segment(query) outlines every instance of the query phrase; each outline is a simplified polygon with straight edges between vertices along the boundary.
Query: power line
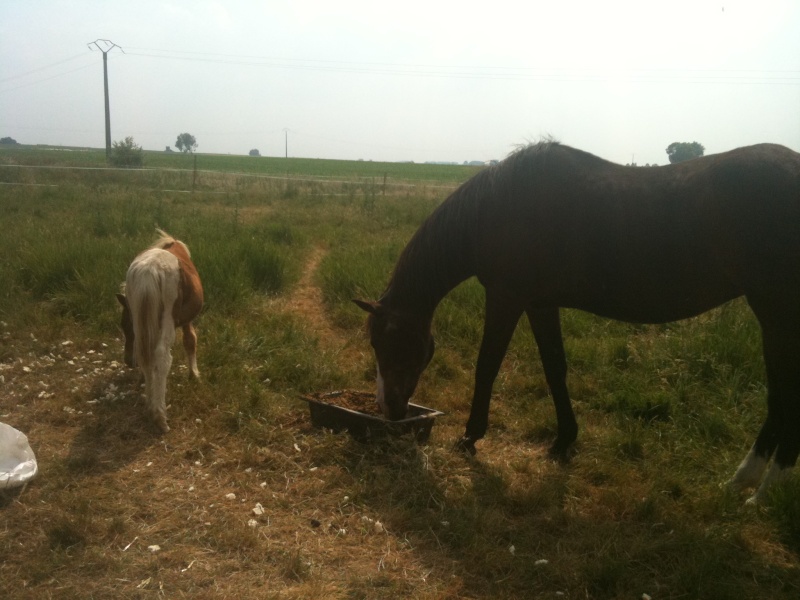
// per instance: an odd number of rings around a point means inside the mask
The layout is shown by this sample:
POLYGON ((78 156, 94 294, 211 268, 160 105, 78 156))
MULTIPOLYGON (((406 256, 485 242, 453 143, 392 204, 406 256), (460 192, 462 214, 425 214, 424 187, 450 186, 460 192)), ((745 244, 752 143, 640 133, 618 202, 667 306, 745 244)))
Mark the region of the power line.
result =
POLYGON ((601 82, 618 79, 634 83, 670 83, 674 82, 699 83, 778 85, 800 85, 800 70, 747 69, 644 69, 558 68, 434 65, 400 63, 341 61, 318 59, 301 59, 184 51, 177 51, 131 48, 128 54, 132 56, 169 60, 236 65, 265 68, 381 75, 418 76, 443 78, 585 82, 601 82))
POLYGON ((65 59, 40 67, 25 72, 0 79, 0 83, 28 76, 28 75, 42 71, 65 63, 86 56, 85 52, 65 59))
MULTIPOLYGON (((491 66, 430 65, 407 63, 341 61, 321 59, 303 59, 171 50, 160 50, 141 48, 130 48, 126 55, 136 57, 218 64, 237 65, 260 68, 391 76, 520 81, 545 81, 569 83, 601 83, 611 81, 646 84, 674 83, 737 85, 769 85, 792 86, 800 85, 800 70, 750 69, 606 69, 588 67, 558 68, 491 66)), ((0 90, 0 94, 32 86, 91 67, 87 65, 13 87, 0 90)), ((85 55, 76 55, 60 61, 0 80, 0 83, 18 79, 68 62, 85 55)), ((107 40, 96 41, 112 43, 107 40)))
POLYGON ((43 79, 33 81, 10 88, 0 90, 0 94, 21 89, 42 83, 79 71, 92 67, 92 63, 87 65, 49 76, 43 79))

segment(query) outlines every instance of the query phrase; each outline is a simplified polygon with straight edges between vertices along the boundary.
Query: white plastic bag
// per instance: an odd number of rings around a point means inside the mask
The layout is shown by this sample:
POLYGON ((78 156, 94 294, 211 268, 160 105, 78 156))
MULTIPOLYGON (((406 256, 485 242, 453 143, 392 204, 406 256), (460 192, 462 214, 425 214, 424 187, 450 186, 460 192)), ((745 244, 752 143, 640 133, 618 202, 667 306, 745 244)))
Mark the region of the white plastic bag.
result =
POLYGON ((25 435, 16 429, 0 421, 0 490, 24 485, 36 475, 38 468, 35 456, 25 435))

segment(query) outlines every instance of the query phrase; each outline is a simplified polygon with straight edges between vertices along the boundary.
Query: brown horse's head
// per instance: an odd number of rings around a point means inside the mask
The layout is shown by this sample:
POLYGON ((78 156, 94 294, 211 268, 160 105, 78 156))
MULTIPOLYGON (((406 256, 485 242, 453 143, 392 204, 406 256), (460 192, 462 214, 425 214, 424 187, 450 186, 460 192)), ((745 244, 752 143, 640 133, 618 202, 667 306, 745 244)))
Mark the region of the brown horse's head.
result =
POLYGON ((414 392, 420 376, 431 360, 434 350, 434 341, 430 331, 430 324, 390 309, 378 302, 354 301, 359 307, 370 313, 367 324, 371 344, 375 352, 377 364, 377 400, 386 418, 396 420, 405 418, 410 398, 414 392))
POLYGON ((136 368, 136 362, 134 354, 134 333, 131 313, 126 296, 118 292, 116 296, 123 309, 121 319, 121 328, 123 332, 125 340, 124 351, 124 361, 127 366, 132 368, 136 368))

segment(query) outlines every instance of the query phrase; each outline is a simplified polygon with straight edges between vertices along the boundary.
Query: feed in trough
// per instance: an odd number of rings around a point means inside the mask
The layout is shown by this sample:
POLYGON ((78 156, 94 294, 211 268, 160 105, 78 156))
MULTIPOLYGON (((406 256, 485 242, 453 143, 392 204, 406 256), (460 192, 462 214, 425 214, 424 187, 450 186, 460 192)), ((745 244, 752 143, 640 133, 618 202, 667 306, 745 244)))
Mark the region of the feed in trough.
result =
MULTIPOLYGON (((347 409, 373 416, 383 419, 384 418, 375 398, 374 394, 363 392, 357 392, 348 390, 344 390, 335 395, 330 394, 330 403, 341 407, 347 409)), ((320 399, 324 398, 325 394, 317 394, 320 399)))
POLYGON ((386 420, 380 411, 373 393, 350 390, 342 390, 326 393, 317 393, 300 397, 309 404, 312 425, 329 429, 335 432, 348 431, 354 438, 364 441, 372 438, 412 433, 419 442, 427 441, 436 417, 443 414, 436 410, 410 403, 406 418, 394 421, 386 420))

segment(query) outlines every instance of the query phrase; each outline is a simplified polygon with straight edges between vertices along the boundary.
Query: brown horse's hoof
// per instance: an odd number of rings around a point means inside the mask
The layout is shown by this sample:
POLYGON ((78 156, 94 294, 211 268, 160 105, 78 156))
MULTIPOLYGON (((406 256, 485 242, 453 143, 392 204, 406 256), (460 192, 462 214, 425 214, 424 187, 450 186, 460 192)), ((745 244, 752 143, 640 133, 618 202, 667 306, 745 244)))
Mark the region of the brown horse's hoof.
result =
POLYGON ((467 436, 462 436, 456 443, 454 446, 454 450, 461 452, 467 453, 471 456, 475 456, 477 452, 475 445, 475 440, 467 436))
POLYGON ((568 463, 570 459, 570 450, 571 444, 562 444, 557 440, 550 448, 548 452, 551 459, 562 464, 568 463))

